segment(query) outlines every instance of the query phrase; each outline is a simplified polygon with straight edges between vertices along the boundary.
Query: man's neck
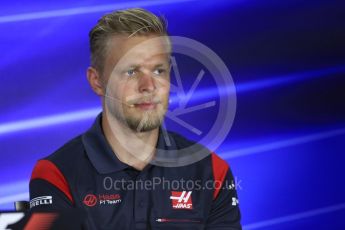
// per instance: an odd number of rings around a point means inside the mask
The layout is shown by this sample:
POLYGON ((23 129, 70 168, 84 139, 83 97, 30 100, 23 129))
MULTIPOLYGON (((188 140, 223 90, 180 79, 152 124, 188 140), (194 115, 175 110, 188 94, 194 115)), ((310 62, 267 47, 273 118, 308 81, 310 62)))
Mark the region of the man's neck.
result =
POLYGON ((114 118, 109 118, 103 112, 102 119, 102 126, 104 134, 114 153, 115 153, 119 160, 137 169, 137 170, 141 170, 148 164, 155 154, 157 141, 158 141, 159 128, 150 131, 144 132, 137 132, 131 129, 114 118))

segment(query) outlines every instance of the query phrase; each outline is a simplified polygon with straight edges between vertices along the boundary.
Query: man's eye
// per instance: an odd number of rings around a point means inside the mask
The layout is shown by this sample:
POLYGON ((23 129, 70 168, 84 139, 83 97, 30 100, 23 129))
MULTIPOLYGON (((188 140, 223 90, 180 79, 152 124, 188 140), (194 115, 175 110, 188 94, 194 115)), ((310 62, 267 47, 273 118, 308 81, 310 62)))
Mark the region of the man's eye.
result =
POLYGON ((157 75, 160 75, 164 73, 165 71, 165 69, 156 69, 153 73, 157 75))
POLYGON ((131 70, 126 71, 126 75, 130 76, 134 76, 136 72, 136 70, 134 69, 129 69, 131 70))

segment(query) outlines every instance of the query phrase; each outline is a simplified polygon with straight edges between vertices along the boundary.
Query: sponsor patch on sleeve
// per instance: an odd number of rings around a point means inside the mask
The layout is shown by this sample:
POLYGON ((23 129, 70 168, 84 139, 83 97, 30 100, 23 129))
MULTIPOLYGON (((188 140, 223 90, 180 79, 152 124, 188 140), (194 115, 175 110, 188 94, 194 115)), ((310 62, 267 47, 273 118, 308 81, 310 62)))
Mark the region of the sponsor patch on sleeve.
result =
POLYGON ((51 205, 53 202, 52 196, 39 196, 41 197, 37 197, 30 200, 30 208, 31 208, 41 205, 51 205))

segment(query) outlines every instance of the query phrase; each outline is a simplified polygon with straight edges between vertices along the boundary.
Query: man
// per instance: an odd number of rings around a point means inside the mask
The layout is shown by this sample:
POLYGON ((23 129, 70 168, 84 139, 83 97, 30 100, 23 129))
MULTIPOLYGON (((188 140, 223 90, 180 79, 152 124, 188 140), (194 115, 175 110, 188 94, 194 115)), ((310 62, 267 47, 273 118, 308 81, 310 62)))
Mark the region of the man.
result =
POLYGON ((161 124, 168 106, 170 85, 170 60, 171 46, 164 20, 145 10, 137 8, 113 12, 102 17, 90 32, 91 65, 87 70, 87 79, 94 92, 101 98, 103 111, 88 131, 72 140, 51 155, 37 162, 30 181, 31 211, 44 211, 74 209, 83 210, 87 216, 85 228, 92 229, 241 229, 239 208, 232 174, 226 162, 202 146, 174 133, 166 131, 161 124), (187 186, 183 182, 193 182, 187 186))

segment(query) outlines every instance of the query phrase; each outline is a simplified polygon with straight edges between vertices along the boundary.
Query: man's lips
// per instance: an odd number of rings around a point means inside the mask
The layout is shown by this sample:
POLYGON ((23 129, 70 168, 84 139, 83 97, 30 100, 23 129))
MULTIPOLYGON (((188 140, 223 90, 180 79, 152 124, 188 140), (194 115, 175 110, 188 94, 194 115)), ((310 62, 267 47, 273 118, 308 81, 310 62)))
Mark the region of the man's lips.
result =
POLYGON ((153 109, 155 109, 157 104, 158 103, 149 102, 146 102, 142 103, 134 104, 134 107, 146 110, 153 109))

